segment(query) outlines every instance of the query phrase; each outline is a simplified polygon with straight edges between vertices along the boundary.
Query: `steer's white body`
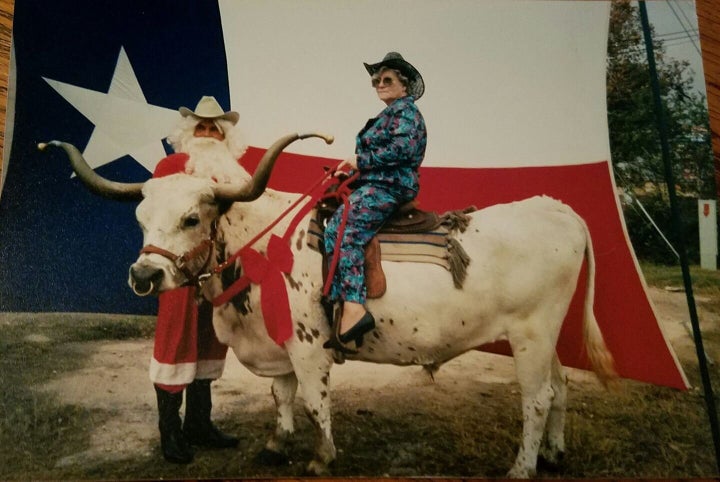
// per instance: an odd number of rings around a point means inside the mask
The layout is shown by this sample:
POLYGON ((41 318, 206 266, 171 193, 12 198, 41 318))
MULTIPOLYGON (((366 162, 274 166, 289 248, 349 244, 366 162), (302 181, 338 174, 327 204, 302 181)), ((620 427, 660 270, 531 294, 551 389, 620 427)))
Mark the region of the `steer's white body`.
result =
MULTIPOLYGON (((548 197, 536 197, 514 203, 494 206, 472 213, 468 229, 456 236, 471 259, 463 289, 455 288, 450 274, 443 268, 429 264, 383 262, 388 288, 384 297, 366 303, 377 320, 377 328, 366 336, 364 345, 353 359, 402 365, 417 364, 433 369, 452 358, 488 342, 505 338, 512 346, 522 393, 523 433, 519 452, 509 475, 517 477, 534 476, 538 452, 552 463, 564 449, 563 433, 567 384, 554 348, 577 283, 583 261, 587 259, 588 269, 585 330, 587 352, 602 380, 612 376, 612 363, 592 313, 594 265, 591 241, 584 221, 567 206, 548 197)), ((290 240, 295 265, 286 280, 293 321, 293 337, 281 347, 275 344, 266 333, 257 285, 251 288, 248 301, 249 312, 244 316, 230 303, 215 309, 214 323, 219 339, 231 347, 240 362, 257 375, 274 377, 273 392, 278 410, 278 427, 266 445, 268 451, 283 453, 286 439, 293 431, 292 403, 299 385, 308 415, 317 429, 316 453, 308 468, 313 473, 323 474, 336 454, 331 432, 329 375, 334 353, 321 347, 331 330, 320 303, 322 284, 320 255, 306 246, 307 219, 304 219, 290 240)), ((153 244, 179 254, 190 249, 210 232, 210 225, 217 216, 217 207, 213 203, 212 183, 182 174, 147 181, 137 215, 145 231, 145 244, 153 244), (181 220, 196 214, 201 222, 195 227, 186 227, 181 220)), ((299 196, 268 190, 258 199, 248 203, 235 203, 218 221, 218 237, 230 256, 284 211, 299 196)), ((186 280, 167 259, 155 254, 142 254, 134 266, 157 266, 164 270, 162 290, 177 287, 186 280)), ((216 276, 205 285, 205 296, 210 299, 222 293, 222 284, 216 276)), ((272 231, 282 235, 292 214, 272 231)), ((254 246, 264 252, 267 236, 254 246)))

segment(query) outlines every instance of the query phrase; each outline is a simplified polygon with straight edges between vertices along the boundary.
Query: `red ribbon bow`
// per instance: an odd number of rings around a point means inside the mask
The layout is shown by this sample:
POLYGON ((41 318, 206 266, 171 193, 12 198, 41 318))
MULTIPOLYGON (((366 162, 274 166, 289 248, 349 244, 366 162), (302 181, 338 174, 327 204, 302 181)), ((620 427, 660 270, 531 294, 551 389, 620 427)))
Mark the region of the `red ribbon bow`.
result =
POLYGON ((239 253, 244 275, 236 281, 223 293, 213 300, 213 305, 220 306, 226 303, 252 283, 260 286, 261 307, 266 328, 268 335, 280 346, 292 336, 292 322, 288 296, 283 277, 283 273, 290 274, 294 260, 292 252, 287 242, 283 239, 273 234, 269 239, 266 257, 256 250, 248 246, 244 247, 239 253))
POLYGON ((266 328, 270 337, 280 346, 292 336, 292 322, 288 296, 283 277, 283 273, 290 274, 294 261, 292 252, 287 242, 273 234, 269 240, 267 250, 267 258, 253 248, 247 247, 241 251, 240 256, 244 272, 251 282, 259 285, 261 290, 261 306, 266 328))
MULTIPOLYGON (((215 269, 220 272, 240 257, 244 275, 211 301, 214 306, 221 306, 229 302, 252 283, 260 285, 261 307, 266 329, 270 337, 280 346, 292 336, 292 321, 288 295, 282 274, 290 274, 294 260, 289 244, 289 239, 300 221, 315 205, 317 201, 330 183, 336 183, 337 179, 333 178, 334 169, 327 173, 309 190, 305 193, 273 222, 236 253, 215 269), (295 207, 305 197, 311 198, 297 213, 282 237, 272 234, 268 242, 267 257, 250 247, 263 236, 295 207)), ((351 179, 343 184, 350 184, 351 179)))

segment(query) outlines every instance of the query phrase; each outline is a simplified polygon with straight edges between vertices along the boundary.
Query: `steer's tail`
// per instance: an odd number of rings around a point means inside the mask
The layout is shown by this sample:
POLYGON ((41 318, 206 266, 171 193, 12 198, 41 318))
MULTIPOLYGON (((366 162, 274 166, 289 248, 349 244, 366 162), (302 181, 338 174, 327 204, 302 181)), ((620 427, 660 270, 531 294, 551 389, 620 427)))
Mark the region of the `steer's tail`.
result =
POLYGON ((588 358, 596 374, 605 387, 609 387, 617 378, 613 358, 605 343, 594 314, 595 274, 595 261, 592 240, 587 224, 578 214, 573 212, 585 231, 586 241, 585 255, 587 264, 586 292, 584 301, 583 332, 588 358))

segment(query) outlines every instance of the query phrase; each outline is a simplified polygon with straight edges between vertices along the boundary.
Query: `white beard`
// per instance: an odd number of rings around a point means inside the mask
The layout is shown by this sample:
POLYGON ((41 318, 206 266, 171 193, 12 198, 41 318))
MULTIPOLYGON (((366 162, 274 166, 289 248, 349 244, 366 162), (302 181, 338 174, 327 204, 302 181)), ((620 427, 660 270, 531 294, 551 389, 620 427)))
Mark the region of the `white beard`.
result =
POLYGON ((214 138, 194 137, 185 142, 184 150, 190 157, 185 166, 185 172, 196 177, 211 178, 220 183, 243 183, 248 181, 251 177, 247 171, 243 168, 231 154, 225 143, 214 138))

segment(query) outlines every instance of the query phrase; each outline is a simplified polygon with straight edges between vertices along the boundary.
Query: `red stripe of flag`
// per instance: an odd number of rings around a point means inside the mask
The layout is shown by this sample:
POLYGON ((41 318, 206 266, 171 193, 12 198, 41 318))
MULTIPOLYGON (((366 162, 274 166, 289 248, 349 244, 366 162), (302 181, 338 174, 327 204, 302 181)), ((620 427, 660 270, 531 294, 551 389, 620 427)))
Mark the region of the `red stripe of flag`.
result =
MULTIPOLYGON (((481 208, 495 204, 510 202, 542 194, 561 200, 572 207, 587 223, 593 240, 596 264, 595 314, 607 344, 615 359, 620 376, 640 381, 682 389, 686 388, 686 382, 660 329, 629 246, 620 216, 610 169, 606 159, 592 163, 544 167, 490 168, 459 168, 427 167, 421 169, 421 191, 418 199, 422 208, 441 212, 473 205, 481 208)), ((322 166, 334 165, 337 160, 283 153, 278 160, 269 185, 273 189, 291 192, 302 192, 323 174, 322 166)), ((584 293, 584 270, 560 336, 558 352, 564 365, 580 368, 589 368, 581 341, 582 297, 584 293)), ((252 172, 255 168, 263 150, 250 148, 241 162, 252 172)), ((510 353, 505 343, 484 347, 487 351, 510 353)))

